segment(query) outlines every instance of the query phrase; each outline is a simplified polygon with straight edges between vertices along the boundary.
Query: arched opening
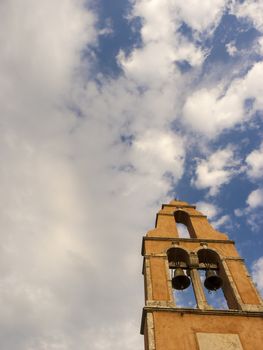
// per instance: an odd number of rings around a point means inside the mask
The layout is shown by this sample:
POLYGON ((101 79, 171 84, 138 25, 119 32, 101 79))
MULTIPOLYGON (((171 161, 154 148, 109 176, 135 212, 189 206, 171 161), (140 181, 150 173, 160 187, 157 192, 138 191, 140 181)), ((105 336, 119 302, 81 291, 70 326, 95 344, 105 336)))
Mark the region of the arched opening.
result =
POLYGON ((189 272, 189 255, 187 251, 181 248, 177 247, 172 248, 168 249, 167 254, 169 266, 170 277, 172 282, 173 294, 177 307, 188 308, 196 308, 197 306, 195 297, 193 289, 189 272))
POLYGON ((177 230, 179 238, 191 238, 188 230, 186 225, 185 225, 181 223, 176 223, 177 230))
POLYGON ((176 226, 179 238, 190 238, 194 237, 194 234, 190 220, 189 214, 186 212, 182 210, 178 210, 174 212, 174 219, 175 217, 176 226))
POLYGON ((169 264, 172 263, 172 264, 181 263, 185 264, 185 268, 189 263, 189 255, 187 251, 182 248, 178 247, 173 247, 167 250, 167 255, 169 264))
POLYGON ((220 257, 216 252, 208 248, 204 248, 199 250, 197 254, 199 259, 199 271, 200 277, 208 304, 215 309, 219 309, 223 310, 226 309, 230 309, 224 292, 225 288, 225 281, 223 277, 223 268, 220 257))

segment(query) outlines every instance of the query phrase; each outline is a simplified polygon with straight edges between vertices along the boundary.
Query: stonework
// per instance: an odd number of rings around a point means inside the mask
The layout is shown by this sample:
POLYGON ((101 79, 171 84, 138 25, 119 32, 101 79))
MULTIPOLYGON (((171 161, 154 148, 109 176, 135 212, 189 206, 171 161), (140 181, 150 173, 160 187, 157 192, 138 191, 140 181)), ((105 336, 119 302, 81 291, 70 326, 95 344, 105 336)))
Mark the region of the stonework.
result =
POLYGON ((162 206, 161 210, 157 213, 155 229, 149 231, 143 239, 142 252, 144 258, 143 271, 145 282, 145 306, 143 312, 141 330, 145 338, 145 350, 209 350, 220 350, 224 348, 219 344, 225 344, 224 349, 241 349, 245 350, 260 349, 263 342, 263 303, 256 289, 249 276, 243 260, 238 254, 233 241, 229 240, 228 236, 214 229, 204 215, 188 203, 174 200, 170 203, 162 206), (196 307, 192 308, 186 308, 178 307, 173 294, 172 280, 170 271, 180 271, 185 271, 190 278, 195 297, 196 307), (214 274, 217 280, 222 281, 222 290, 228 306, 227 310, 214 309, 207 301, 200 275, 200 270, 207 274, 208 270, 214 274), (189 238, 180 238, 177 227, 178 223, 186 225, 190 235, 189 238), (209 348, 212 343, 217 344, 209 348))
POLYGON ((196 333, 198 345, 200 350, 243 350, 243 348, 238 335, 236 334, 226 334, 206 333, 196 333))

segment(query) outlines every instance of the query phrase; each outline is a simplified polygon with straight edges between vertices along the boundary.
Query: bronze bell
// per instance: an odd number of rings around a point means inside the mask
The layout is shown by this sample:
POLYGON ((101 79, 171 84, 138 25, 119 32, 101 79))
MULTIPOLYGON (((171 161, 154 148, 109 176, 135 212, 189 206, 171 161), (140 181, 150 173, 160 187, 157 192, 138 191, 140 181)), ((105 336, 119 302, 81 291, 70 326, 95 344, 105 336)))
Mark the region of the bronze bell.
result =
POLYGON ((172 285, 174 289, 179 290, 183 290, 189 287, 190 283, 190 278, 187 276, 185 274, 182 268, 176 268, 174 272, 174 276, 172 279, 172 285))
POLYGON ((223 281, 221 277, 216 273, 216 271, 208 269, 206 272, 206 278, 204 282, 205 287, 209 290, 214 291, 222 287, 223 283, 223 281))

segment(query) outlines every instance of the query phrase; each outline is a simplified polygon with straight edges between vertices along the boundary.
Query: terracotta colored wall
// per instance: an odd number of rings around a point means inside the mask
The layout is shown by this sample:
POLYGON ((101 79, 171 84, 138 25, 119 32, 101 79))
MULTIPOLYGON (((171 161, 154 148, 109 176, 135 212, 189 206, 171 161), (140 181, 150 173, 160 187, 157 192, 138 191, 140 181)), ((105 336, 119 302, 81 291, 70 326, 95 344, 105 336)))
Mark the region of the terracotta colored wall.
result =
POLYGON ((162 312, 153 312, 155 328, 155 332, 156 350, 198 350, 198 346, 195 333, 200 332, 234 334, 238 334, 244 350, 258 350, 262 349, 263 339, 263 319, 258 317, 231 316, 205 315, 186 314, 162 312))
POLYGON ((158 215, 157 224, 157 228, 154 230, 150 231, 150 235, 156 236, 171 237, 175 238, 178 237, 178 233, 177 230, 174 216, 169 215, 158 215))
POLYGON ((225 234, 221 233, 213 228, 210 224, 206 216, 202 216, 202 213, 191 207, 184 207, 180 208, 180 202, 178 202, 178 207, 174 206, 164 206, 162 210, 160 210, 157 216, 157 225, 156 229, 148 232, 148 236, 155 236, 178 237, 175 220, 174 216, 170 214, 173 214, 176 210, 182 210, 190 215, 188 229, 190 233, 192 238, 204 238, 225 239, 229 238, 225 234), (162 215, 164 214, 168 214, 170 215, 162 215))
POLYGON ((151 257, 150 260, 150 264, 151 280, 152 284, 153 300, 169 300, 169 296, 166 269, 165 264, 165 260, 162 258, 155 257, 151 257))
MULTIPOLYGON (((200 217, 196 217, 192 216, 194 217, 190 217, 190 224, 188 228, 192 238, 216 239, 224 239, 222 240, 228 239, 226 235, 216 230, 214 230, 206 218, 200 217)), ((167 237, 178 238, 178 232, 176 227, 176 223, 174 217, 170 215, 159 215, 158 217, 156 229, 150 230, 146 236, 161 237, 167 237)))
POLYGON ((242 300, 245 304, 253 304, 257 305, 261 303, 256 293, 253 288, 249 278, 248 279, 247 273, 242 262, 238 261, 227 261, 227 264, 230 270, 233 279, 242 300))
POLYGON ((205 217, 191 217, 190 220, 191 222, 197 238, 205 238, 210 239, 208 238, 215 239, 227 239, 227 236, 221 233, 213 228, 205 217))

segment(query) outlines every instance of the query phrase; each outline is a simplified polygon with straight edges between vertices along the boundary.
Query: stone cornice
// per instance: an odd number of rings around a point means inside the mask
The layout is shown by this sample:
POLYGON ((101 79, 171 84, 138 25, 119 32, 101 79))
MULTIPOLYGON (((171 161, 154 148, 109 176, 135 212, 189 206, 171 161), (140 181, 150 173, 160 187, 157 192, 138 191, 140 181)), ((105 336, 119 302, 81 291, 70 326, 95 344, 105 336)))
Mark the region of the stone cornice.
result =
POLYGON ((189 208, 196 209, 196 206, 194 205, 180 204, 182 205, 178 204, 179 205, 175 204, 177 205, 173 204, 162 204, 162 209, 165 207, 181 208, 189 208))
POLYGON ((146 314, 150 312, 150 313, 155 312, 169 312, 180 313, 181 315, 186 314, 206 315, 210 315, 214 317, 217 316, 225 316, 248 317, 259 317, 263 318, 263 311, 253 311, 231 310, 224 310, 206 309, 208 310, 181 308, 171 307, 149 306, 151 307, 147 306, 143 308, 143 309, 141 321, 141 326, 140 333, 143 334, 144 325, 146 314))
POLYGON ((150 236, 152 237, 147 236, 143 236, 142 241, 142 246, 141 253, 144 257, 145 245, 145 241, 164 241, 177 243, 179 242, 183 242, 202 243, 211 243, 230 244, 235 244, 235 241, 231 240, 210 239, 200 238, 183 238, 163 237, 156 237, 150 236))

